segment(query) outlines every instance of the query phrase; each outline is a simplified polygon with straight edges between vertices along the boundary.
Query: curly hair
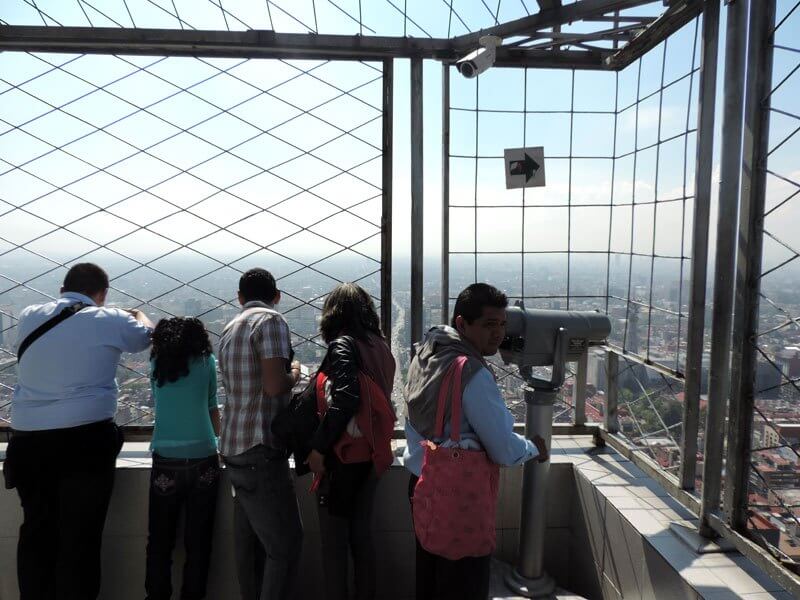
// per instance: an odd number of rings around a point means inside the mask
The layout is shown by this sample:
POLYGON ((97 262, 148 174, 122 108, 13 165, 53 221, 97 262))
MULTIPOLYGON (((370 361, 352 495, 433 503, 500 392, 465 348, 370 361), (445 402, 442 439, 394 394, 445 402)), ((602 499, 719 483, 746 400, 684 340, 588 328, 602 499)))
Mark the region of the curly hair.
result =
POLYGON ((343 283, 334 288, 327 296, 324 302, 320 324, 320 330, 323 340, 328 343, 345 333, 364 340, 368 332, 382 337, 380 323, 373 300, 365 290, 356 284, 350 283, 343 283))
POLYGON ((159 388, 168 382, 174 382, 189 374, 189 364, 191 359, 210 356, 212 352, 210 340, 203 324, 199 319, 192 317, 174 317, 160 320, 152 335, 152 347, 150 357, 154 363, 151 377, 159 388))

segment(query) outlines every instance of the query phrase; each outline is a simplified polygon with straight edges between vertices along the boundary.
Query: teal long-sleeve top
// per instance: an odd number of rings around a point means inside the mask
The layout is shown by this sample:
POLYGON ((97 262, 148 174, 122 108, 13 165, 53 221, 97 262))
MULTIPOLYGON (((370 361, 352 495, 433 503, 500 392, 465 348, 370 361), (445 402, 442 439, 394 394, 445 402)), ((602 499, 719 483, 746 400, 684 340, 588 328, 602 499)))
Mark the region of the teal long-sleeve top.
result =
POLYGON ((202 458, 214 455, 217 451, 217 443, 210 416, 210 410, 217 408, 217 378, 215 356, 194 358, 190 363, 188 374, 174 382, 167 382, 160 386, 151 378, 151 387, 155 405, 155 423, 151 447, 152 451, 163 457, 187 459, 192 458, 202 458))

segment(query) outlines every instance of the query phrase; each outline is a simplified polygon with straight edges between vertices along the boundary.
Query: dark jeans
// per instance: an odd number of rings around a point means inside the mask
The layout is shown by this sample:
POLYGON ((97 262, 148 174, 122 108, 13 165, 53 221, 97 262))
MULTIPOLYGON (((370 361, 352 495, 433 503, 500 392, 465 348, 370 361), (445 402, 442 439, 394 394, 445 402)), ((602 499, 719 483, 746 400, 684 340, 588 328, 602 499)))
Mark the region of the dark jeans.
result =
MULTIPOLYGON (((457 560, 449 560, 426 551, 416 539, 416 600, 487 600, 489 592, 491 555, 479 557, 468 557, 457 560)), ((418 477, 412 475, 409 482, 408 494, 411 501, 418 477)))
POLYGON ((97 597, 100 588, 102 534, 114 480, 115 461, 122 444, 121 434, 114 422, 106 421, 72 428, 29 432, 15 432, 8 446, 6 462, 13 469, 14 481, 23 507, 23 523, 20 528, 17 557, 17 572, 21 600, 89 600, 97 597))
MULTIPOLYGON (((327 600, 348 600, 348 555, 352 553, 354 572, 356 600, 371 600, 375 598, 376 582, 376 565, 373 535, 373 507, 378 478, 373 469, 358 487, 353 496, 353 505, 351 514, 347 516, 334 515, 324 503, 324 495, 320 494, 318 508, 326 589, 327 600)), ((344 464, 344 468, 352 466, 344 464)))
POLYGON ((181 600, 200 600, 205 597, 219 482, 219 461, 216 455, 198 459, 170 459, 154 454, 150 480, 147 554, 145 587, 148 600, 170 600, 172 592, 171 577, 172 553, 175 545, 177 525, 181 510, 185 509, 184 541, 186 557, 183 572, 181 600))
POLYGON ((298 564, 302 542, 302 526, 294 486, 285 454, 262 446, 258 446, 238 455, 224 457, 234 493, 234 537, 238 576, 242 600, 287 600, 293 597, 298 564))

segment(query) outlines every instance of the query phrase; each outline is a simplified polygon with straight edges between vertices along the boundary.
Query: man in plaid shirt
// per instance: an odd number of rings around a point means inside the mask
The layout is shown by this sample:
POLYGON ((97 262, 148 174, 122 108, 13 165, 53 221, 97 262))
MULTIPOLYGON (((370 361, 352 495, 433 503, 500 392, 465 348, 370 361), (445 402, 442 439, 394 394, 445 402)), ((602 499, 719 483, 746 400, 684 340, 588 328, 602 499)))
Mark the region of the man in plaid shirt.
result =
POLYGON ((234 489, 234 533, 237 568, 242 600, 283 600, 291 597, 302 541, 302 527, 286 452, 272 436, 270 429, 272 418, 289 403, 291 389, 299 379, 300 364, 290 363, 291 347, 290 331, 282 315, 272 308, 281 299, 274 277, 265 269, 248 270, 240 279, 238 295, 243 311, 227 325, 220 339, 219 364, 226 393, 220 442, 220 449, 234 489))

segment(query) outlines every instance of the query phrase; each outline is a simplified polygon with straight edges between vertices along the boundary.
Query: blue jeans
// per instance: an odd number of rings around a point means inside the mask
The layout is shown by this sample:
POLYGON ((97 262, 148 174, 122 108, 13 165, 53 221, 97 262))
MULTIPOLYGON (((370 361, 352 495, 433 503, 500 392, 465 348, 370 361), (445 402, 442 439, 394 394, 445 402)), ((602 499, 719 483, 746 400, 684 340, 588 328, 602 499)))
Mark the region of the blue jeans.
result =
POLYGON ((234 494, 234 537, 238 576, 242 600, 289 600, 293 595, 303 535, 299 511, 288 463, 284 453, 260 445, 238 455, 224 457, 234 494))

